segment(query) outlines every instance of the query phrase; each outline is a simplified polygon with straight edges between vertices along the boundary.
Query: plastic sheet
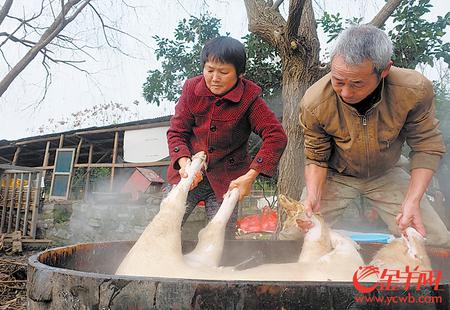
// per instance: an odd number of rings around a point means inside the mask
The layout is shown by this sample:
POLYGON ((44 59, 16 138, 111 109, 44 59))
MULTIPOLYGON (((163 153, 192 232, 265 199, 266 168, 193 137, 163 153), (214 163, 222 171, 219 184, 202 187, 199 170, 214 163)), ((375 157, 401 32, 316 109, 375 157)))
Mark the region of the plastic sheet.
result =
POLYGON ((264 207, 261 214, 257 214, 246 216, 237 220, 237 226, 241 231, 245 233, 268 232, 272 233, 276 231, 277 225, 277 212, 273 210, 268 207, 264 207))

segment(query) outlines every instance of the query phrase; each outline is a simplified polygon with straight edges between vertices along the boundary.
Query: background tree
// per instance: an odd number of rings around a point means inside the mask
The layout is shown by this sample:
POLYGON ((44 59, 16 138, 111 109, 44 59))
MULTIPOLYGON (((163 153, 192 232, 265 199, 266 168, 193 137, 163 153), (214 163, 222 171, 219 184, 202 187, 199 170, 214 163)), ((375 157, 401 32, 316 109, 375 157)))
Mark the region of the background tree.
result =
MULTIPOLYGON (((8 69, 6 73, 0 77, 0 98, 17 76, 39 55, 46 73, 44 97, 47 88, 51 81, 51 69, 50 64, 63 64, 71 66, 81 71, 88 73, 86 69, 79 65, 84 62, 83 57, 92 57, 89 52, 94 46, 83 40, 84 34, 83 30, 79 29, 71 34, 66 31, 67 26, 84 14, 91 14, 95 29, 100 29, 103 36, 104 44, 116 50, 125 54, 115 42, 114 35, 130 35, 122 31, 114 25, 114 21, 104 15, 99 5, 107 5, 99 1, 87 0, 46 0, 25 2, 27 6, 23 5, 23 13, 14 15, 10 14, 14 5, 20 6, 19 1, 5 0, 0 8, 0 25, 2 29, 0 33, 0 54, 8 69), (4 51, 6 46, 16 44, 26 47, 26 51, 15 64, 10 63, 4 51), (63 52, 68 52, 68 57, 60 58, 63 52), (33 12, 29 12, 32 7, 37 9, 33 12)), ((83 25, 87 29, 90 25, 83 25)), ((124 7, 128 6, 123 2, 124 7)))

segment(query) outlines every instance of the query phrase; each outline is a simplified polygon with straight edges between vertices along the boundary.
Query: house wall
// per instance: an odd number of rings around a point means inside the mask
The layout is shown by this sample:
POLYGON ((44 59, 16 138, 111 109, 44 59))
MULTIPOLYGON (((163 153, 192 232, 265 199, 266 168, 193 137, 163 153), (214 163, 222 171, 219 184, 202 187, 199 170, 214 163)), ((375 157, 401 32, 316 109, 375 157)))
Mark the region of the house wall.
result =
POLYGON ((160 126, 162 127, 149 128, 134 130, 127 130, 124 132, 123 153, 123 157, 126 162, 140 163, 145 162, 152 162, 159 161, 169 156, 166 133, 169 127, 167 126, 160 126))

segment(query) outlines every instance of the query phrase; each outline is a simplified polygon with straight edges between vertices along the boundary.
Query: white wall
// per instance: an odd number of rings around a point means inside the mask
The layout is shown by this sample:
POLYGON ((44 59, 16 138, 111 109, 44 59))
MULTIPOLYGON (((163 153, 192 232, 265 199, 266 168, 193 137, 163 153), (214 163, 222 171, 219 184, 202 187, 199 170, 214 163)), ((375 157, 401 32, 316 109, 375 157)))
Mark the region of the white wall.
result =
POLYGON ((124 142, 123 146, 124 154, 124 160, 127 162, 137 163, 146 162, 153 162, 158 161, 168 156, 169 156, 166 134, 169 127, 161 127, 124 131, 124 142))

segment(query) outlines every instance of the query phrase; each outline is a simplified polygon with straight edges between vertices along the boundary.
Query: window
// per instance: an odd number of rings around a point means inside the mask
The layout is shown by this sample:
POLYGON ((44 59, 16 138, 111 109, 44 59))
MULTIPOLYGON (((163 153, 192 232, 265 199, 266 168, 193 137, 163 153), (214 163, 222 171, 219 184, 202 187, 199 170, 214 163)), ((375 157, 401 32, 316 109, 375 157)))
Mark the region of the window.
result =
POLYGON ((55 164, 54 167, 50 192, 50 199, 67 199, 68 197, 72 172, 75 149, 71 148, 62 148, 56 150, 55 164))

